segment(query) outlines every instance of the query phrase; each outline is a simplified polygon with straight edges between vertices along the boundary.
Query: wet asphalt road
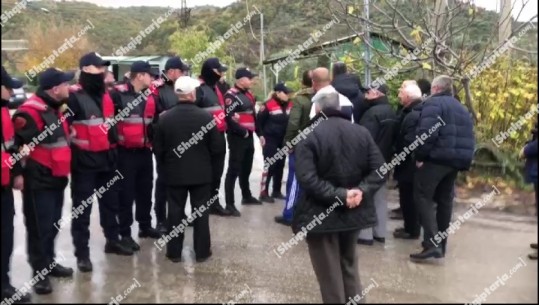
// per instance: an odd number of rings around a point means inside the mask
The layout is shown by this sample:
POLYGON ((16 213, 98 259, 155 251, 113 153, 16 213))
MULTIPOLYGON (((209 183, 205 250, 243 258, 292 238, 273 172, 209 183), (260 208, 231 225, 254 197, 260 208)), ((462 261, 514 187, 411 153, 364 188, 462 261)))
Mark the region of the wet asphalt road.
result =
MULTIPOLYGON (((238 186, 236 190, 236 203, 242 214, 241 218, 210 217, 213 258, 204 263, 195 263, 191 227, 187 230, 183 256, 186 262, 176 263, 169 262, 149 238, 140 241, 141 251, 131 257, 105 255, 103 251, 105 242, 99 222, 98 208, 95 204, 92 211, 90 248, 94 269, 92 273, 81 273, 77 270, 69 226, 60 231, 56 246, 58 256, 66 258, 61 264, 76 269, 73 279, 62 280, 52 279, 54 292, 46 296, 32 295, 34 303, 51 303, 107 303, 119 296, 125 298, 118 303, 192 303, 197 302, 224 303, 233 301, 239 303, 321 302, 318 286, 310 261, 305 242, 301 242, 279 257, 273 250, 279 245, 293 237, 290 228, 274 223, 273 217, 281 213, 284 201, 258 206, 240 206, 241 194, 238 186)), ((537 241, 537 223, 535 217, 519 217, 486 211, 482 211, 465 222, 450 238, 447 256, 440 264, 412 264, 407 257, 419 249, 419 242, 398 240, 388 237, 385 245, 359 246, 359 270, 368 303, 385 302, 454 302, 463 303, 470 302, 483 292, 487 302, 519 302, 538 303, 537 262, 528 260, 529 243, 537 241), (498 277, 507 279, 504 284, 487 294, 484 289, 496 282, 498 277)), ((16 192, 15 247, 12 263, 12 284, 18 288, 31 279, 31 270, 27 262, 25 239, 26 230, 23 223, 20 193, 16 192)), ((258 195, 262 166, 261 150, 257 142, 255 161, 251 178, 251 191, 258 195)), ((64 216, 68 215, 71 205, 69 187, 65 195, 64 216)), ((401 223, 391 220, 387 232, 392 232, 401 223)), ((394 194, 388 198, 390 207, 396 207, 397 202, 394 194)), ((137 241, 138 225, 133 225, 133 234, 137 241)), ((224 192, 220 198, 224 203, 224 192)), ((457 215, 464 212, 456 210, 457 215)))

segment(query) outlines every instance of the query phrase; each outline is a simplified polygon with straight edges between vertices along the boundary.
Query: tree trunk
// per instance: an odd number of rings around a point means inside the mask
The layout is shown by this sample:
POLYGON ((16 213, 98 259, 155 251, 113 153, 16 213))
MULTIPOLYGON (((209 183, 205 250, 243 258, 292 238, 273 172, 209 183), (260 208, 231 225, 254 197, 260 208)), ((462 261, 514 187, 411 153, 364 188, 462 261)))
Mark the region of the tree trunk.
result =
POLYGON ((472 115, 474 123, 474 125, 477 124, 478 120, 477 115, 473 107, 472 102, 472 98, 470 90, 470 80, 468 77, 464 77, 461 81, 465 90, 465 103, 468 109, 472 115))

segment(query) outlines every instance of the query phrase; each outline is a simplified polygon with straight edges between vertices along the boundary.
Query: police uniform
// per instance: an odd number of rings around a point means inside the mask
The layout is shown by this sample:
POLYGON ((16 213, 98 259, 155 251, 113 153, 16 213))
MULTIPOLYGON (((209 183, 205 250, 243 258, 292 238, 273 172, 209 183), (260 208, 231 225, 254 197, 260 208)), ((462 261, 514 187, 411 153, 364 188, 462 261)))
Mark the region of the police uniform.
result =
MULTIPOLYGON (((97 190, 106 189, 98 198, 100 217, 100 222, 107 240, 104 252, 125 255, 133 255, 132 250, 120 244, 118 215, 119 203, 118 193, 119 183, 109 183, 118 179, 117 164, 117 147, 118 138, 116 125, 108 123, 113 122, 115 111, 113 102, 103 83, 98 83, 100 79, 99 75, 81 73, 80 84, 72 87, 68 103, 68 107, 72 113, 68 120, 74 133, 72 140, 72 175, 71 187, 73 207, 75 211, 81 211, 76 218, 72 219, 71 231, 79 269, 83 272, 88 272, 92 270, 89 247, 91 203, 87 203, 87 199, 92 198, 97 190), (102 86, 102 90, 89 90, 93 88, 102 86), (84 81, 89 78, 88 84, 84 81)), ((83 56, 80 61, 80 68, 93 65, 99 67, 110 65, 110 62, 104 61, 94 53, 90 53, 83 56)))
POLYGON ((211 187, 212 191, 211 198, 217 198, 210 208, 210 213, 223 216, 228 216, 232 213, 222 207, 218 196, 221 183, 221 180, 224 169, 226 153, 226 142, 225 137, 226 125, 224 109, 224 97, 217 85, 221 76, 217 74, 213 71, 226 72, 228 67, 222 65, 217 58, 211 58, 203 62, 200 80, 201 84, 197 89, 197 99, 195 103, 198 106, 212 114, 216 123, 216 127, 219 132, 218 141, 222 148, 223 153, 212 158, 212 183, 211 187))
MULTIPOLYGON (((278 152, 283 148, 283 143, 290 113, 292 106, 292 102, 288 101, 279 101, 277 97, 273 97, 262 106, 257 116, 257 133, 259 137, 264 137, 266 143, 263 147, 264 165, 264 170, 261 181, 261 189, 260 200, 272 203, 274 198, 278 199, 285 199, 281 192, 281 186, 285 162, 286 158, 286 154, 282 153, 277 157, 278 152), (271 178, 273 181, 273 191, 272 196, 273 198, 269 197, 269 186, 271 178)), ((278 83, 273 90, 276 92, 283 92, 288 94, 293 92, 282 83, 278 83)))
MULTIPOLYGON (((145 90, 136 93, 132 83, 115 86, 115 90, 111 94, 117 115, 123 116, 117 123, 118 139, 118 169, 124 177, 121 181, 119 196, 119 230, 124 246, 130 247, 135 251, 139 250, 139 245, 132 239, 131 228, 133 221, 133 200, 136 205, 136 213, 135 217, 139 225, 139 237, 145 237, 158 238, 160 235, 158 231, 151 227, 151 216, 153 181, 153 167, 152 146, 148 132, 156 112, 156 107, 153 95, 144 96, 145 90)), ((137 61, 132 64, 130 73, 152 73, 151 67, 147 62, 137 61)))
MULTIPOLYGON (((163 170, 158 164, 156 169, 157 173, 155 196, 155 202, 154 209, 157 220, 157 229, 163 233, 166 233, 167 205, 166 185, 164 178, 163 170)), ((167 80, 157 87, 154 96, 156 107, 156 114, 153 125, 157 125, 158 117, 178 104, 178 98, 174 91, 174 80, 167 80)), ((186 72, 189 68, 185 63, 183 63, 180 57, 175 56, 168 59, 165 65, 165 72, 171 69, 179 69, 186 72)))
MULTIPOLYGON (((17 151, 14 145, 14 127, 10 115, 8 107, 9 101, 2 99, 1 106, 1 121, 2 129, 0 134, 1 136, 1 202, 0 206, 1 216, 1 264, 0 268, 1 272, 1 278, 2 300, 12 297, 17 294, 21 295, 20 303, 30 302, 30 296, 17 290, 11 285, 9 276, 10 270, 10 259, 13 251, 14 237, 14 226, 13 224, 15 213, 13 191, 12 185, 13 178, 22 175, 22 167, 20 162, 11 165, 10 158, 17 151)), ((22 82, 11 78, 3 66, 1 68, 1 84, 9 89, 15 89, 23 86, 22 82)))
MULTIPOLYGON (((235 85, 225 95, 225 114, 227 125, 227 136, 229 152, 229 157, 228 168, 225 181, 225 194, 226 206, 228 210, 232 211, 235 216, 239 216, 239 212, 236 210, 234 202, 234 191, 236 179, 239 177, 239 182, 243 197, 242 204, 260 204, 260 202, 252 197, 249 184, 249 176, 251 172, 254 153, 253 133, 255 130, 255 98, 250 92, 235 85)), ((236 80, 245 77, 253 78, 257 75, 246 69, 238 69, 236 72, 236 80)))

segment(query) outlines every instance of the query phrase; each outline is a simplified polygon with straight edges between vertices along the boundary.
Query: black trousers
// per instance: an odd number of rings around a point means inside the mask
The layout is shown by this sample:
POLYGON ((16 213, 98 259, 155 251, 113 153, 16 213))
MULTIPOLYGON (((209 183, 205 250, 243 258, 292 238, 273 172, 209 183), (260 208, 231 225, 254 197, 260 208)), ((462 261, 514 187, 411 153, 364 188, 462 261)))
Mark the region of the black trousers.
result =
POLYGON ((218 197, 220 187, 221 183, 221 179, 224 171, 224 167, 225 163, 226 153, 217 156, 213 156, 212 159, 212 177, 211 190, 211 194, 210 198, 217 198, 216 202, 212 206, 212 207, 218 205, 216 204, 220 204, 218 197))
POLYGON ((122 178, 119 171, 95 172, 87 172, 73 171, 71 181, 73 209, 83 211, 72 219, 71 232, 75 249, 75 257, 80 258, 89 258, 89 242, 90 234, 89 227, 93 198, 97 199, 99 205, 100 223, 103 229, 106 239, 115 241, 119 240, 119 223, 118 218, 119 202, 118 193, 120 181, 122 178), (83 202, 86 202, 87 206, 85 207, 83 202))
POLYGON ((404 230, 411 235, 415 236, 419 236, 420 232, 420 225, 418 217, 418 213, 414 199, 414 187, 413 181, 398 181, 399 198, 400 206, 402 210, 403 214, 404 224, 404 230))
MULTIPOLYGON (((419 213, 419 218, 424 231, 423 247, 427 248, 438 247, 433 241, 434 236, 439 232, 444 232, 449 227, 452 215, 454 193, 453 190, 454 184, 457 177, 458 171, 453 168, 428 162, 424 162, 422 167, 416 169, 414 180, 414 197, 419 213)), ((446 248, 447 238, 444 238, 441 245, 444 250, 446 248)))
POLYGON ((61 219, 64 199, 64 189, 53 189, 33 190, 25 186, 23 193, 23 212, 25 216, 25 223, 27 231, 27 247, 29 262, 34 271, 39 271, 47 267, 54 261, 55 255, 55 239, 57 236, 61 225, 58 221, 61 219))
POLYGON ((359 231, 355 230, 354 231, 344 232, 313 234, 308 234, 306 239, 312 264, 319 283, 322 299, 324 303, 343 304, 352 299, 362 291, 358 268, 358 259, 356 253, 356 241, 359 231))
POLYGON ((264 189, 269 194, 269 188, 270 180, 273 180, 273 194, 281 194, 281 187, 286 156, 284 156, 279 160, 274 157, 283 146, 283 139, 279 139, 271 137, 264 137, 266 142, 263 148, 263 155, 265 161, 272 158, 276 161, 272 164, 268 164, 267 174, 265 182, 264 189))
POLYGON ((10 285, 10 280, 9 276, 10 268, 10 259, 13 251, 14 237, 14 225, 13 225, 15 213, 13 191, 11 187, 2 187, 1 192, 1 201, 0 205, 1 217, 1 266, 1 286, 2 290, 6 288, 10 285))
POLYGON ((248 198, 252 197, 249 184, 249 178, 252 168, 254 153, 253 135, 251 134, 248 138, 244 138, 235 134, 229 133, 227 137, 229 150, 229 158, 228 169, 225 181, 225 197, 227 206, 234 206, 234 191, 236 179, 239 177, 239 182, 241 189, 243 198, 248 198))
POLYGON ((165 223, 166 221, 167 215, 166 211, 167 207, 167 187, 165 181, 163 169, 159 166, 157 166, 156 169, 157 174, 155 194, 155 199, 154 210, 156 217, 157 223, 165 223))
POLYGON ((202 184, 204 185, 181 186, 168 186, 167 190, 168 198, 168 220, 167 218, 169 236, 173 237, 167 244, 167 257, 172 258, 180 258, 183 247, 184 233, 187 228, 186 221, 185 208, 188 194, 190 196, 192 211, 192 218, 194 221, 194 231, 193 236, 195 253, 197 258, 204 258, 209 256, 211 245, 210 235, 208 206, 210 203, 210 184, 202 184), (171 234, 176 227, 177 237, 171 234), (182 221, 184 223, 181 228, 182 221))
POLYGON ((131 235, 131 226, 133 223, 133 203, 135 200, 136 208, 135 218, 139 224, 139 230, 144 230, 151 227, 152 192, 153 186, 153 161, 151 149, 131 149, 119 148, 119 154, 118 169, 125 178, 121 180, 119 196, 119 229, 120 235, 126 237, 131 235))

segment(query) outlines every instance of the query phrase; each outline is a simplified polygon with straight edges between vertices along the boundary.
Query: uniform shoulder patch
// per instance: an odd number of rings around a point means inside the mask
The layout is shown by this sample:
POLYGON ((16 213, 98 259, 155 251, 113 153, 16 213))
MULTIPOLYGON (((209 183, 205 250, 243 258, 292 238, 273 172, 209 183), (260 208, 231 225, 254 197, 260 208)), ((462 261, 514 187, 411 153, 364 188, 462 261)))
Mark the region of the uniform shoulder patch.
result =
POLYGON ((261 105, 259 109, 259 112, 261 112, 265 110, 266 108, 265 104, 263 105, 261 105))
POLYGON ((232 103, 231 97, 230 99, 228 96, 225 100, 225 105, 230 106, 232 103))
POLYGON ((120 92, 124 92, 128 91, 128 86, 125 84, 122 84, 114 86, 115 89, 120 92))
POLYGON ((26 126, 27 122, 27 121, 24 117, 20 116, 16 116, 14 122, 14 129, 17 130, 17 131, 22 129, 26 126))
POLYGON ((82 90, 82 86, 79 84, 75 84, 69 87, 69 89, 70 92, 77 92, 81 90, 82 90))

